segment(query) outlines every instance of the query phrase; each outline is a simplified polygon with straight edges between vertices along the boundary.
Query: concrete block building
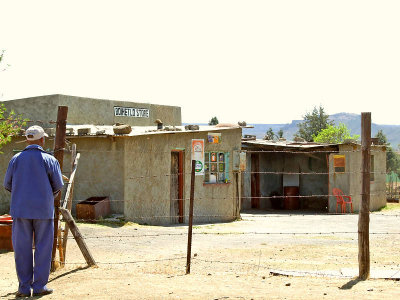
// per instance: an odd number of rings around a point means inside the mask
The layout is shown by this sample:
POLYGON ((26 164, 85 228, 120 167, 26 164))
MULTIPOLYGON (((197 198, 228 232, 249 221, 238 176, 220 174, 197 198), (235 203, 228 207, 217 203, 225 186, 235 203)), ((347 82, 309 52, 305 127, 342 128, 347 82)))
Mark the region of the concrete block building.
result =
MULTIPOLYGON (((43 126, 50 135, 46 142, 45 150, 53 150, 54 124, 48 120, 56 120, 58 106, 68 106, 67 129, 67 145, 76 144, 77 150, 81 154, 74 188, 73 211, 77 203, 90 197, 105 196, 110 197, 112 213, 123 213, 126 219, 141 223, 160 225, 179 223, 186 223, 188 219, 191 163, 194 153, 194 142, 202 141, 202 171, 196 176, 195 187, 194 222, 230 221, 239 217, 238 177, 234 167, 233 158, 240 150, 242 129, 238 126, 202 126, 197 130, 185 129, 181 124, 181 111, 179 107, 123 101, 117 101, 58 95, 45 96, 6 101, 3 102, 8 111, 12 109, 18 114, 33 121, 29 125, 35 124, 43 126), (117 123, 129 124, 133 130, 127 134, 115 134, 112 125, 117 123), (163 121, 163 129, 157 129, 156 119, 163 121)), ((25 147, 24 136, 16 137, 2 149, 3 153, 0 157, 1 181, 3 179, 10 157, 25 147)), ((10 198, 8 192, 1 190, 0 195, 0 213, 8 213, 10 198)), ((71 170, 69 162, 69 152, 65 151, 63 172, 68 176, 71 170)))

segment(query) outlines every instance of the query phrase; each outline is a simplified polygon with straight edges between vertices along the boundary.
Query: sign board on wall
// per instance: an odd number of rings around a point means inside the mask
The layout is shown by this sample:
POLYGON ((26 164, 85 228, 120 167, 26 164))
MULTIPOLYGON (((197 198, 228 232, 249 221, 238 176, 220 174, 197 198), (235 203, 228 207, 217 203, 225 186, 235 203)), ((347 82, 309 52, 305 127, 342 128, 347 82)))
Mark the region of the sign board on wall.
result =
POLYGON ((191 158, 196 161, 195 168, 195 175, 204 175, 204 139, 192 139, 192 145, 191 149, 192 153, 191 158))
POLYGON ((246 163, 247 157, 246 152, 242 152, 235 150, 233 153, 233 171, 238 172, 238 171, 245 172, 246 170, 246 163))
POLYGON ((335 155, 333 156, 334 160, 334 171, 338 173, 344 173, 345 171, 345 165, 346 159, 345 155, 335 155))
POLYGON ((140 118, 149 118, 149 109, 143 108, 122 107, 119 106, 114 106, 114 116, 122 116, 140 118))

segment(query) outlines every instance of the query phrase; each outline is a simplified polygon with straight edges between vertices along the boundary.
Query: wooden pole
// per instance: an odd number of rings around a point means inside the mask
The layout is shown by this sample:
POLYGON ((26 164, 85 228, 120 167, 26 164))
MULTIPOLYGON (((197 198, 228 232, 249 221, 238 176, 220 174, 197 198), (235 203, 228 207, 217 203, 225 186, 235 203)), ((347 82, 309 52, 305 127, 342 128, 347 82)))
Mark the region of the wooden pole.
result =
POLYGON ((359 253, 358 257, 359 265, 359 279, 364 280, 368 279, 370 275, 370 263, 369 240, 369 220, 370 198, 370 159, 371 137, 371 112, 366 113, 362 113, 361 118, 362 150, 362 196, 359 214, 358 227, 358 237, 359 253))
POLYGON ((189 219, 188 236, 187 257, 186 274, 190 274, 191 257, 192 237, 193 214, 194 191, 195 177, 195 167, 196 161, 192 160, 191 181, 190 198, 189 219))
POLYGON ((69 228, 75 239, 86 261, 89 266, 96 266, 96 263, 87 246, 75 222, 71 214, 68 210, 64 208, 60 208, 60 211, 64 219, 68 224, 69 228))
MULTIPOLYGON (((58 161, 60 165, 61 171, 63 167, 63 160, 65 144, 66 129, 66 125, 68 110, 68 106, 59 106, 58 109, 56 132, 54 152, 54 156, 58 161)), ((59 209, 61 197, 61 193, 58 193, 55 198, 54 201, 55 214, 54 217, 54 237, 52 253, 52 257, 51 270, 54 271, 56 270, 56 254, 57 244, 59 225, 59 209)))

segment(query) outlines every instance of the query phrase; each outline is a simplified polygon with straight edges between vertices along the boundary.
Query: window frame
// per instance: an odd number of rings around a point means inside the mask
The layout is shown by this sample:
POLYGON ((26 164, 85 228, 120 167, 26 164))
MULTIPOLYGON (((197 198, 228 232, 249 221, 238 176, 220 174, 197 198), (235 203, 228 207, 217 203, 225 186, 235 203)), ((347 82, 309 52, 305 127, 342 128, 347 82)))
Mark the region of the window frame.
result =
POLYGON ((215 151, 205 151, 204 154, 205 158, 204 159, 205 170, 204 175, 204 184, 229 184, 230 182, 229 172, 230 164, 230 152, 226 151, 217 150, 215 151), (215 175, 215 181, 210 181, 211 175, 215 175), (222 159, 221 157, 222 154, 222 159))

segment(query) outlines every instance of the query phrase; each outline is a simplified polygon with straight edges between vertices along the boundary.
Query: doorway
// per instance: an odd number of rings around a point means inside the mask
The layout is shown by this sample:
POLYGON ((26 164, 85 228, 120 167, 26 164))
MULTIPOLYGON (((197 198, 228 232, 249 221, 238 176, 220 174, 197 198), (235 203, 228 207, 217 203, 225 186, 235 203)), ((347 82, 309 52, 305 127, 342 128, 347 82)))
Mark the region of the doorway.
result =
POLYGON ((171 153, 171 165, 170 188, 170 212, 171 224, 184 223, 184 150, 173 150, 171 153))

